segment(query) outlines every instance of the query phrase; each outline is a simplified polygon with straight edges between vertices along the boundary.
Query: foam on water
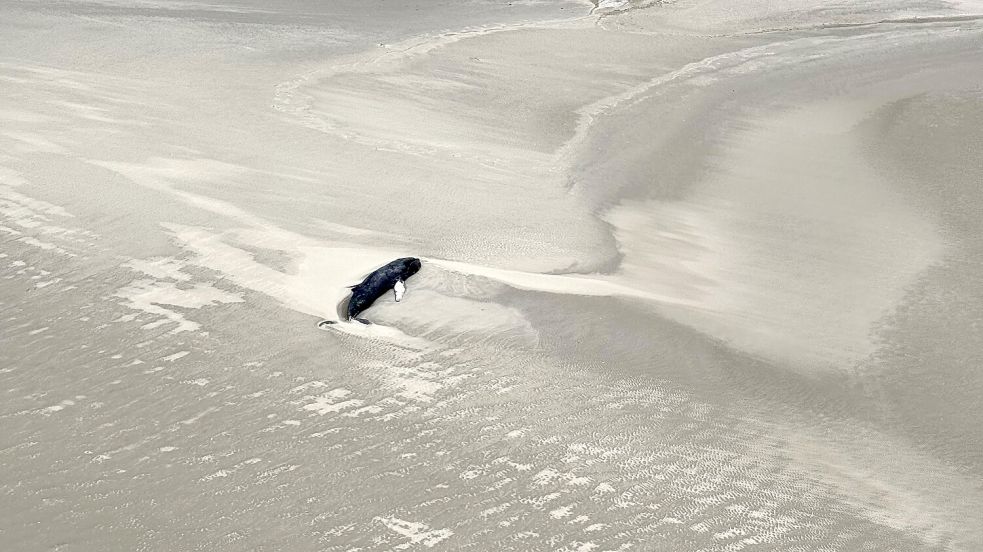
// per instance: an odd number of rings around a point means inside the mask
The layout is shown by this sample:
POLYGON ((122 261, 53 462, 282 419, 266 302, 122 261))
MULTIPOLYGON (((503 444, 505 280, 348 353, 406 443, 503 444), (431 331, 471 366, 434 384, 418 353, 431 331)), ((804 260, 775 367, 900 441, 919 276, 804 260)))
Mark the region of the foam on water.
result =
POLYGON ((452 531, 445 529, 433 529, 428 525, 423 523, 407 521, 393 517, 384 518, 378 517, 374 519, 379 522, 392 531, 400 535, 409 539, 409 541, 393 547, 397 550, 403 550, 408 549, 417 544, 421 544, 427 548, 431 548, 454 534, 452 531))
POLYGON ((191 287, 180 287, 172 282, 141 279, 133 282, 119 289, 114 295, 125 300, 128 307, 159 317, 156 321, 145 323, 143 328, 148 330, 170 323, 178 324, 168 332, 175 333, 199 330, 200 323, 189 320, 181 313, 167 308, 163 305, 172 305, 185 308, 197 309, 210 305, 237 303, 244 301, 241 295, 218 289, 208 284, 196 284, 191 287))

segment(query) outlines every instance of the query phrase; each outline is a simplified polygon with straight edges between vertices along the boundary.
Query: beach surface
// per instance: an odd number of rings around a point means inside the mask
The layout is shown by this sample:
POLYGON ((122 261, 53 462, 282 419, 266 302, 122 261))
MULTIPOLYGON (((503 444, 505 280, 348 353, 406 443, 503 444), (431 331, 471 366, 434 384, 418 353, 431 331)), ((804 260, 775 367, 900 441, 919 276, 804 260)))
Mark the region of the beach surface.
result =
POLYGON ((315 1, 0 0, 0 542, 4 550, 205 550, 906 551, 983 549, 983 2, 651 1, 315 1), (349 286, 388 261, 406 255, 424 260, 399 304, 388 295, 363 314, 375 324, 315 324, 338 319, 349 286))

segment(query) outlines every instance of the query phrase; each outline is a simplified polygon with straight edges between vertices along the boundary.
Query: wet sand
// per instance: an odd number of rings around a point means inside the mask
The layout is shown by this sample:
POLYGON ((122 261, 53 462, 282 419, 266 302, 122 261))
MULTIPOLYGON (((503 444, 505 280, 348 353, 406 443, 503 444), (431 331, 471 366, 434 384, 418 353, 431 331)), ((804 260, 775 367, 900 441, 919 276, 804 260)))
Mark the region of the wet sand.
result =
POLYGON ((566 2, 263 3, 242 0, 224 3, 0 2, 0 465, 0 541, 13 550, 976 550, 983 547, 983 400, 983 237, 983 85, 983 6, 971 3, 566 2), (390 259, 409 254, 425 260, 400 304, 387 297, 365 314, 377 324, 315 327, 320 318, 335 318, 348 286, 390 259))

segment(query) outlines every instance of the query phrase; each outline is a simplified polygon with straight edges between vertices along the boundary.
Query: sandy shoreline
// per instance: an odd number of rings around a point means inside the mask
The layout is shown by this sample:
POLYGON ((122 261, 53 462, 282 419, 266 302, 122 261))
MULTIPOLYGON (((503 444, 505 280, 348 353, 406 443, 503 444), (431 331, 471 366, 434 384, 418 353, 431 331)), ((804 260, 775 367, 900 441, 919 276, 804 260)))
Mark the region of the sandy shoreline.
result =
POLYGON ((973 3, 673 2, 535 2, 266 4, 244 0, 219 4, 139 2, 0 3, 0 333, 2 540, 15 549, 566 550, 973 550, 983 543, 980 412, 983 309, 980 168, 983 81, 981 7, 973 3), (385 300, 368 312, 377 325, 315 328, 317 319, 334 317, 346 287, 383 262, 411 253, 426 261, 400 304, 385 300))

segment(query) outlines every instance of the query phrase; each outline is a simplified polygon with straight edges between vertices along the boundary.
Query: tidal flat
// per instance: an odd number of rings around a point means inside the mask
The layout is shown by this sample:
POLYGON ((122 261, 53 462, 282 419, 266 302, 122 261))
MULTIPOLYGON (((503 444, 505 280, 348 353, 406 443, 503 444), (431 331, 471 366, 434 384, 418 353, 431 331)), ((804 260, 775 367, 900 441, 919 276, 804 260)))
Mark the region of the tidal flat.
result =
POLYGON ((650 1, 315 1, 0 0, 0 542, 4 550, 188 550, 859 551, 983 550, 983 4, 979 2, 650 1), (385 296, 364 314, 374 325, 316 323, 336 318, 350 286, 392 259, 408 256, 424 261, 399 303, 385 296))

